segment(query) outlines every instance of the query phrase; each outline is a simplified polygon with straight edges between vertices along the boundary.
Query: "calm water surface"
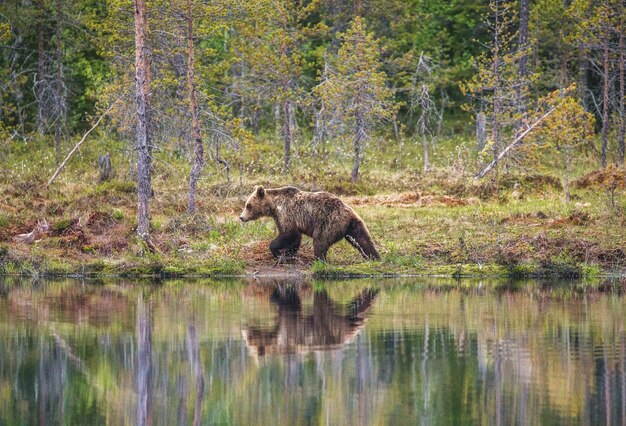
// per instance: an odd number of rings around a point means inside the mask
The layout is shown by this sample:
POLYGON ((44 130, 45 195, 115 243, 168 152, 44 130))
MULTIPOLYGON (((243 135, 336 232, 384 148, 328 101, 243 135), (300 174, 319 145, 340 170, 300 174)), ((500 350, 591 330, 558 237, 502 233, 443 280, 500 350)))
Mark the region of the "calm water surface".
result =
POLYGON ((626 424, 626 298, 617 292, 571 291, 571 284, 529 283, 513 286, 487 282, 483 285, 416 279, 408 281, 365 280, 333 282, 255 281, 89 282, 35 282, 0 279, 0 425, 43 424, 153 424, 157 425, 200 424, 286 425, 297 424, 530 424, 626 424))

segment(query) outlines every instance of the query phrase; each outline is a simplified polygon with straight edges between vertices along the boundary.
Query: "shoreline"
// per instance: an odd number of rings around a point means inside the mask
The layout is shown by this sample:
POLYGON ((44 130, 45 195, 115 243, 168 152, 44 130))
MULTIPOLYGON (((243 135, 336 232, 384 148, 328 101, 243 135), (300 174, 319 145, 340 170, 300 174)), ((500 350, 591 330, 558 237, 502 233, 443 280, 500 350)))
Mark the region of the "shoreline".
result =
POLYGON ((135 263, 97 260, 89 263, 59 263, 52 259, 45 259, 34 264, 29 261, 10 260, 0 263, 0 277, 70 278, 74 279, 123 278, 193 279, 204 278, 233 279, 270 278, 341 279, 378 278, 412 278, 493 279, 556 279, 560 280, 599 279, 626 279, 626 270, 604 270, 597 265, 567 263, 559 264, 547 264, 525 263, 513 266, 493 264, 422 264, 417 267, 397 267, 393 270, 396 265, 386 262, 364 262, 347 265, 318 262, 257 265, 257 268, 251 268, 239 260, 231 260, 223 265, 218 263, 196 263, 185 266, 180 264, 170 264, 153 259, 135 263))

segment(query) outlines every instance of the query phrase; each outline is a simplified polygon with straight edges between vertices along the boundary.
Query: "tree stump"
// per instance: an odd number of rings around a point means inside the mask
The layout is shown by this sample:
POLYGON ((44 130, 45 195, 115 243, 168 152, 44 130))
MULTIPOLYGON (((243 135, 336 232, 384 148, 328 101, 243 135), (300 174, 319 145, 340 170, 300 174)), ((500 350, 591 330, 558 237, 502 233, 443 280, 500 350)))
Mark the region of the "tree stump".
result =
POLYGON ((111 180, 113 176, 113 170, 112 168, 110 154, 106 153, 105 155, 101 155, 98 157, 99 177, 99 182, 103 182, 111 180))

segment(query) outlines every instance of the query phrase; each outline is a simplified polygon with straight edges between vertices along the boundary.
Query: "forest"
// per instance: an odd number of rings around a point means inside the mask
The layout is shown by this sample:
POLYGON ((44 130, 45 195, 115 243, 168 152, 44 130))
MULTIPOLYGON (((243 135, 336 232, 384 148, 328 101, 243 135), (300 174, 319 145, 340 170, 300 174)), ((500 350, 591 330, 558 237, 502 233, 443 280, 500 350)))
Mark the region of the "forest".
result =
POLYGON ((142 274, 167 276, 272 273, 309 273, 319 276, 410 274, 582 277, 626 274, 625 67, 626 1, 614 0, 6 0, 0 8, 0 272, 41 275, 142 274), (332 248, 328 263, 314 260, 310 238, 295 259, 276 262, 267 248, 276 231, 271 219, 242 224, 237 219, 246 198, 257 184, 270 188, 288 185, 337 194, 365 220, 383 259, 367 263, 344 241, 332 248))

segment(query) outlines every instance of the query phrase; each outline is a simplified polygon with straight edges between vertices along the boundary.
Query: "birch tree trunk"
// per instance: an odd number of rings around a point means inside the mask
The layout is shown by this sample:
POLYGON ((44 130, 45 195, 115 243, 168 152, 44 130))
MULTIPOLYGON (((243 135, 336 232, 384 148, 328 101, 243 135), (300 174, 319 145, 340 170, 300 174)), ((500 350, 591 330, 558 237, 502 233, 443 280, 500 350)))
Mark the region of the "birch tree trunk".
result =
POLYGON ((135 43, 136 93, 137 121, 136 125, 137 143, 137 184, 138 206, 138 222, 137 233, 138 237, 145 241, 149 241, 149 201, 151 193, 151 154, 152 148, 150 134, 150 105, 149 101, 150 89, 150 78, 147 41, 147 29, 148 25, 145 0, 134 0, 135 43))
POLYGON ((204 159, 202 133, 197 111, 196 91, 195 80, 195 52, 193 34, 192 0, 187 0, 187 33, 188 55, 188 67, 187 71, 190 109, 192 121, 192 137, 194 141, 194 160, 190 176, 188 198, 188 213, 194 213, 196 210, 196 190, 199 177, 204 164, 204 159))

